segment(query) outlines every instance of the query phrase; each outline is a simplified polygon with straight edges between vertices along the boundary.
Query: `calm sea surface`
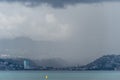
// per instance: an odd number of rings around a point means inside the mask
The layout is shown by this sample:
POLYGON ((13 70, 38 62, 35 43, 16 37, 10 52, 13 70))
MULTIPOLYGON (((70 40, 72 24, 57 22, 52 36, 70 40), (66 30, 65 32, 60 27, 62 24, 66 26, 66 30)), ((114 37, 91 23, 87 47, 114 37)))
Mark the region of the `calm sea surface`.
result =
POLYGON ((69 71, 0 71, 0 80, 45 80, 45 75, 48 75, 48 80, 120 80, 120 71, 75 71, 77 72, 73 71, 75 72, 69 71))

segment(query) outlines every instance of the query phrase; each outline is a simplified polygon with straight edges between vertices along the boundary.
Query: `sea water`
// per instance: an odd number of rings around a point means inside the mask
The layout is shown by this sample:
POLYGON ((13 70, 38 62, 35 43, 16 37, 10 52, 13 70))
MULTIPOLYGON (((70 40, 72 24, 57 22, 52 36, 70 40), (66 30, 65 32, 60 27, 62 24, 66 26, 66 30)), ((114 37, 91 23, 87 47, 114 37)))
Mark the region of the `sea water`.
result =
POLYGON ((0 80, 46 80, 45 77, 47 74, 48 78, 47 80, 120 80, 120 71, 0 71, 0 80))

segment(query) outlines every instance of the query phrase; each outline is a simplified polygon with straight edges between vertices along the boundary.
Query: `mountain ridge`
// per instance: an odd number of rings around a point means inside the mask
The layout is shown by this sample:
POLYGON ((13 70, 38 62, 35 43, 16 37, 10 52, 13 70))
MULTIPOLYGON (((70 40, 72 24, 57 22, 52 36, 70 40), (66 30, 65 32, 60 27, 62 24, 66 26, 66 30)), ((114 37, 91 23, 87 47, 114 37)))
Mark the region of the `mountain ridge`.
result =
POLYGON ((84 68, 86 70, 119 70, 120 68, 120 55, 105 55, 101 57, 88 64, 84 66, 81 67, 84 68))

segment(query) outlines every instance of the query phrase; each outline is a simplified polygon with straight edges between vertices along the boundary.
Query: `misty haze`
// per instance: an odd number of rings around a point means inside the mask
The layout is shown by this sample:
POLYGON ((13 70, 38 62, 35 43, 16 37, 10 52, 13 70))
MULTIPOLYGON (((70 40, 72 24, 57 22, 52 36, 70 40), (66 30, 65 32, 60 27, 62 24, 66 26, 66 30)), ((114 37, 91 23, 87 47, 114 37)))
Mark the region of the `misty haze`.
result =
POLYGON ((119 0, 69 0, 71 1, 65 0, 61 0, 57 1, 53 0, 49 1, 50 0, 0 0, 0 54, 1 58, 4 57, 10 57, 8 58, 15 57, 24 58, 36 60, 36 62, 40 63, 40 65, 57 66, 78 65, 84 65, 89 63, 104 55, 112 55, 110 54, 120 55, 120 36, 119 38, 120 30, 120 9, 119 11, 120 4, 119 0), (44 63, 41 62, 43 61, 44 63))

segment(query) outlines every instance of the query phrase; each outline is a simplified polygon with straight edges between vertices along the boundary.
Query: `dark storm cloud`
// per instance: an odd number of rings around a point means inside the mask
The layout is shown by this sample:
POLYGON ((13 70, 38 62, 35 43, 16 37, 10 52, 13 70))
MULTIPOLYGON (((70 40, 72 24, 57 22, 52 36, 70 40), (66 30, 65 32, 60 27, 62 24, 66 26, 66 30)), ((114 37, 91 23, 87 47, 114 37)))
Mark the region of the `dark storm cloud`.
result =
POLYGON ((9 2, 20 2, 27 6, 31 7, 41 5, 41 4, 46 3, 52 6, 52 7, 59 8, 57 7, 61 8, 59 7, 65 7, 67 5, 74 5, 80 3, 97 3, 102 2, 115 1, 120 1, 120 0, 0 0, 2 2, 6 1, 9 2))

